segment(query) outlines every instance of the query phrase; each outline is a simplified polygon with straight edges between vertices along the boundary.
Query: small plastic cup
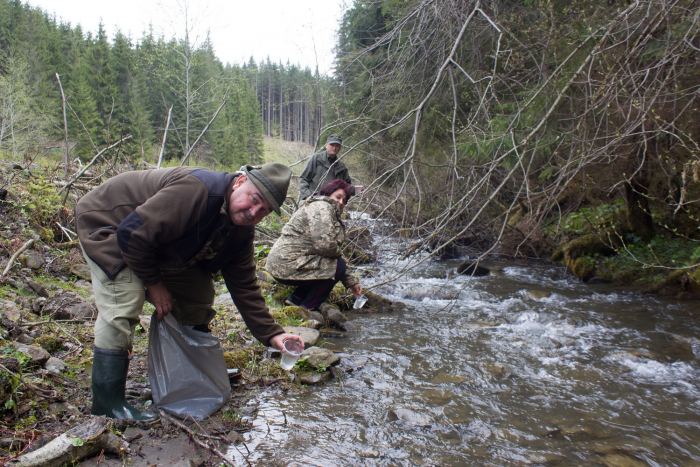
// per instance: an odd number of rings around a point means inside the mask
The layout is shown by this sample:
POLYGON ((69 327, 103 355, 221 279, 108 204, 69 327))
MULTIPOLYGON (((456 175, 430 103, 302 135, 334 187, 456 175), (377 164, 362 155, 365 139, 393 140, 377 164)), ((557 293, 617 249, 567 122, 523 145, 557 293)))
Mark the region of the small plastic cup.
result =
POLYGON ((302 344, 296 340, 290 339, 286 339, 282 342, 285 350, 282 354, 280 365, 283 369, 287 370, 291 370, 296 362, 300 357, 304 350, 304 348, 302 344))
POLYGON ((368 299, 364 294, 360 294, 356 299, 353 306, 354 309, 361 309, 367 301, 368 299))
POLYGON ((355 192, 356 196, 357 195, 361 194, 364 190, 364 186, 356 185, 354 186, 355 192))

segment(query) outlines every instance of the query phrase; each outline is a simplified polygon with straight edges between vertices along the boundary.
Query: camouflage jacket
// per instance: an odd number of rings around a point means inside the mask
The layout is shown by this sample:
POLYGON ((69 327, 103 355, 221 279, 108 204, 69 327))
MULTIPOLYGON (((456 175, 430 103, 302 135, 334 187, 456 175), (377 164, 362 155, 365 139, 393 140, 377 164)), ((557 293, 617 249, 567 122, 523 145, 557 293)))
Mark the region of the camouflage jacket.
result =
MULTIPOLYGON (((342 253, 342 245, 345 239, 345 228, 341 218, 337 203, 331 197, 317 196, 310 199, 296 212, 285 226, 280 237, 274 245, 267 258, 266 269, 275 278, 286 280, 321 280, 334 278, 338 259, 342 253)), ((360 282, 357 277, 347 272, 340 280, 347 289, 360 282)))

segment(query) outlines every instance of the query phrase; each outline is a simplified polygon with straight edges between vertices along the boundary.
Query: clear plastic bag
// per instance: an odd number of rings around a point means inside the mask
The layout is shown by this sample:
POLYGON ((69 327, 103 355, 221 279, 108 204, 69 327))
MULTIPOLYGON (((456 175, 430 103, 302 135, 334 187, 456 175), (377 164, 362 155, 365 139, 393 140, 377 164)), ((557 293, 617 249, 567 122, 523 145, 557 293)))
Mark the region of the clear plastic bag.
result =
POLYGON ((169 314, 159 322, 154 319, 150 329, 148 361, 148 372, 155 405, 166 412, 181 418, 191 417, 196 420, 201 420, 212 414, 222 407, 229 397, 231 389, 224 357, 218 338, 210 334, 194 330, 189 326, 182 326, 173 315, 169 314))

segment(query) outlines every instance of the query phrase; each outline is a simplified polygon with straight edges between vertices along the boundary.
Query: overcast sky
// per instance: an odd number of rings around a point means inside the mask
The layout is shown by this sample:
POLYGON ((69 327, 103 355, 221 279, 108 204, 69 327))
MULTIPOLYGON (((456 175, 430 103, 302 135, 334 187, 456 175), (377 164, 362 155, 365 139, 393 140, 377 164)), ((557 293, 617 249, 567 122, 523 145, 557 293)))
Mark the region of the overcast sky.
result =
POLYGON ((216 54, 222 62, 237 63, 247 62, 252 55, 258 62, 269 57, 273 62, 288 61, 315 69, 317 62, 321 73, 328 73, 332 67, 335 38, 344 7, 348 0, 28 0, 22 1, 42 9, 73 26, 80 24, 84 32, 96 30, 101 19, 110 38, 118 28, 136 40, 140 38, 151 22, 156 32, 162 32, 166 38, 182 37, 184 30, 184 5, 188 5, 190 23, 196 26, 194 33, 195 39, 202 40, 207 29, 210 31, 216 54))

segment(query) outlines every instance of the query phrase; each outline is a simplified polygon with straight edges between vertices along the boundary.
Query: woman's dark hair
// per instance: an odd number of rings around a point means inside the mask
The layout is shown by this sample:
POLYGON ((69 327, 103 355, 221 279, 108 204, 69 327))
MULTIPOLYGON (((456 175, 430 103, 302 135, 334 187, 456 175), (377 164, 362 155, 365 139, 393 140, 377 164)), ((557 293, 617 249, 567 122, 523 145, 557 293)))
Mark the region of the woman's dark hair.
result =
POLYGON ((321 188, 318 194, 324 196, 329 196, 339 189, 342 189, 345 193, 345 201, 347 202, 351 195, 350 186, 344 181, 340 179, 336 179, 329 182, 321 188))

